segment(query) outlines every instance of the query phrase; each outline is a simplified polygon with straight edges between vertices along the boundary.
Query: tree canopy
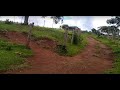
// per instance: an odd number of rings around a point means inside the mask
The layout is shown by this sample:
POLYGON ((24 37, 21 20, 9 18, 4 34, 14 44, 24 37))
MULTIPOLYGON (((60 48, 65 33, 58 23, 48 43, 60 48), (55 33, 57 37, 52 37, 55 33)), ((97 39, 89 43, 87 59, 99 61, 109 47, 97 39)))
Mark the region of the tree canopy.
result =
POLYGON ((118 27, 120 27, 120 16, 115 16, 115 17, 107 20, 106 22, 109 24, 114 24, 118 27))
POLYGON ((60 19, 63 23, 63 16, 51 16, 51 17, 53 20, 55 24, 59 23, 60 19))

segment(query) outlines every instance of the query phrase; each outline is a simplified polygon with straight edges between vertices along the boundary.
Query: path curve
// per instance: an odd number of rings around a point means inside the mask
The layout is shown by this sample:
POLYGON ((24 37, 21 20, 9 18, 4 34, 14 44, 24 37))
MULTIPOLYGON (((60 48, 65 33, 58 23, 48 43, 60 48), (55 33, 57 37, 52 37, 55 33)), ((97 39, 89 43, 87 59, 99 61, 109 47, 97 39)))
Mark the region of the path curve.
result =
MULTIPOLYGON (((88 40, 88 44, 84 50, 84 51, 77 55, 73 57, 69 57, 61 56, 56 53, 53 52, 53 51, 42 48, 40 48, 38 44, 34 41, 31 42, 30 46, 34 53, 34 56, 32 57, 27 58, 27 62, 29 62, 31 66, 31 67, 21 70, 9 71, 5 72, 5 74, 101 74, 106 70, 111 69, 113 64, 113 57, 111 49, 106 46, 98 41, 94 39, 91 37, 90 37, 86 40, 88 40)), ((9 41, 17 43, 24 44, 26 43, 26 36, 21 33, 15 32, 8 32, 7 35, 9 41)))

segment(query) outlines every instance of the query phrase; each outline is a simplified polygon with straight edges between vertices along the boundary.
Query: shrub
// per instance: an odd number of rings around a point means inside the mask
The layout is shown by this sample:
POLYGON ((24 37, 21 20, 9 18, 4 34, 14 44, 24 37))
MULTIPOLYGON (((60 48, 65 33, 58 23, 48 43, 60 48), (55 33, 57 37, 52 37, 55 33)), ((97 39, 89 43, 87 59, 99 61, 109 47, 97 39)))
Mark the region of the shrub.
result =
POLYGON ((9 19, 6 19, 5 24, 13 24, 13 21, 9 21, 9 19))
POLYGON ((67 50, 65 45, 57 45, 57 52, 60 54, 67 54, 67 50))
POLYGON ((77 45, 79 42, 79 38, 77 34, 78 33, 74 33, 73 40, 73 44, 77 45))

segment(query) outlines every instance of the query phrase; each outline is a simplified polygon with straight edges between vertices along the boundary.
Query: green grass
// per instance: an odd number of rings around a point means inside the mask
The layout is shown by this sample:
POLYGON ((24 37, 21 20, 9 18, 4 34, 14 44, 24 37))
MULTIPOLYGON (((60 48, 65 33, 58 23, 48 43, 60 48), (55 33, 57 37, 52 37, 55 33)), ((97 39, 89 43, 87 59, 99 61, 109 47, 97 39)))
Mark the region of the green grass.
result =
MULTIPOLYGON (((47 28, 35 26, 34 28, 33 26, 32 33, 35 38, 40 38, 38 39, 43 38, 47 38, 55 40, 58 40, 59 42, 63 42, 63 32, 65 31, 51 28, 47 28)), ((0 22, 0 31, 5 31, 3 30, 11 31, 15 31, 28 33, 29 29, 29 27, 24 25, 14 24, 5 24, 0 22)))
POLYGON ((105 38, 107 37, 102 37, 98 38, 97 36, 93 34, 92 37, 93 37, 101 42, 106 45, 110 47, 112 50, 115 57, 113 68, 107 71, 104 72, 107 74, 120 74, 120 42, 116 40, 115 41, 105 38))
POLYGON ((27 65, 25 62, 25 58, 32 55, 32 51, 28 49, 25 49, 27 48, 23 45, 20 45, 11 43, 4 40, 1 40, 0 38, 0 72, 12 69, 16 69, 26 67, 27 65))
MULTIPOLYGON (((26 67, 30 64, 28 64, 25 62, 26 58, 27 57, 32 55, 33 54, 31 50, 27 49, 24 45, 20 45, 8 42, 6 40, 0 39, 0 72, 10 70, 12 69, 13 70, 20 68, 26 67)), ((32 37, 33 35, 34 39, 38 39, 47 38, 54 40, 58 42, 58 44, 63 44, 64 40, 64 30, 55 29, 51 28, 47 28, 35 26, 34 28, 33 26, 32 33, 32 37)), ((81 42, 78 43, 78 45, 71 45, 70 38, 71 40, 71 32, 69 32, 69 37, 68 35, 69 39, 68 37, 69 40, 67 44, 67 49, 68 53, 65 55, 69 56, 73 56, 81 52, 87 44, 87 42, 86 37, 89 35, 85 34, 80 34, 82 35, 78 38, 82 39, 81 42)), ((4 22, 0 22, 0 32, 3 31, 15 31, 19 32, 28 33, 28 32, 30 28, 28 26, 17 24, 5 24, 4 22)))
POLYGON ((79 53, 84 49, 87 44, 87 39, 86 41, 87 35, 85 34, 81 34, 81 37, 80 38, 82 39, 81 43, 78 43, 78 45, 74 45, 73 43, 72 46, 69 42, 67 45, 67 49, 68 51, 67 55, 69 56, 73 56, 79 53))
MULTIPOLYGON (((32 33, 32 37, 33 35, 34 39, 38 39, 47 38, 57 41, 59 44, 63 44, 64 40, 64 30, 49 28, 35 26, 34 28, 33 26, 32 33)), ((67 43, 67 47, 68 53, 65 55, 71 56, 75 55, 81 51, 86 45, 87 44, 86 39, 86 35, 84 34, 81 36, 83 40, 82 42, 77 45, 71 45, 70 40, 71 36, 71 32, 69 32, 69 42, 67 43)), ((5 31, 3 30, 12 31, 16 31, 21 32, 28 33, 29 29, 29 27, 27 26, 22 25, 18 24, 20 25, 16 24, 6 24, 2 22, 0 22, 0 30, 5 31)))
MULTIPOLYGON (((33 54, 31 50, 27 49, 26 48, 24 45, 20 45, 8 42, 6 40, 0 39, 0 72, 12 69, 14 70, 19 68, 28 67, 26 66, 30 65, 25 62, 26 57, 31 56, 33 54)), ((33 35, 34 39, 38 39, 47 38, 57 41, 59 44, 63 44, 64 36, 64 30, 55 29, 51 28, 47 28, 35 26, 34 28, 33 26, 32 33, 32 37, 33 35)), ((67 50, 69 52, 65 55, 69 56, 73 56, 77 54, 82 51, 85 46, 87 45, 87 41, 86 39, 87 35, 86 34, 82 34, 80 38, 83 40, 77 44, 79 45, 71 45, 70 40, 71 36, 71 32, 69 32, 69 42, 67 44, 67 50)), ((6 24, 2 22, 0 22, 0 32, 3 31, 15 31, 19 32, 28 33, 29 29, 29 27, 24 25, 14 24, 6 24)))

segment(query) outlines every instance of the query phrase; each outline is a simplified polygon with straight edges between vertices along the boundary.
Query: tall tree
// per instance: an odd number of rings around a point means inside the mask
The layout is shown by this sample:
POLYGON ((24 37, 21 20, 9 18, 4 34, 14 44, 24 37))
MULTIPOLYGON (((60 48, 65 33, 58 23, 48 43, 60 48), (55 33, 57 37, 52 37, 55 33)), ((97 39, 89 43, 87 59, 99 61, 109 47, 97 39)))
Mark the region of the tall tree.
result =
POLYGON ((91 29, 92 33, 93 33, 97 35, 98 35, 98 38, 101 34, 99 29, 97 30, 94 28, 93 28, 91 29))
POLYGON ((111 31, 110 26, 100 26, 98 30, 102 32, 107 33, 108 39, 111 31))
POLYGON ((119 37, 118 31, 119 33, 119 30, 117 26, 111 26, 110 30, 111 30, 113 38, 113 39, 117 37, 117 33, 119 37))
POLYGON ((109 24, 115 24, 117 28, 117 29, 113 31, 116 31, 114 33, 118 32, 117 33, 119 38, 119 36, 120 30, 118 28, 120 27, 120 16, 115 16, 115 17, 107 20, 106 22, 109 24))
POLYGON ((28 22, 29 16, 25 16, 24 23, 26 25, 28 25, 28 22))
POLYGON ((95 33, 96 35, 96 30, 97 29, 93 28, 91 29, 92 33, 95 33))
POLYGON ((110 26, 103 26, 99 27, 99 30, 102 32, 104 32, 108 34, 108 39, 111 33, 112 34, 112 38, 115 38, 117 34, 117 32, 120 30, 114 25, 110 26))

